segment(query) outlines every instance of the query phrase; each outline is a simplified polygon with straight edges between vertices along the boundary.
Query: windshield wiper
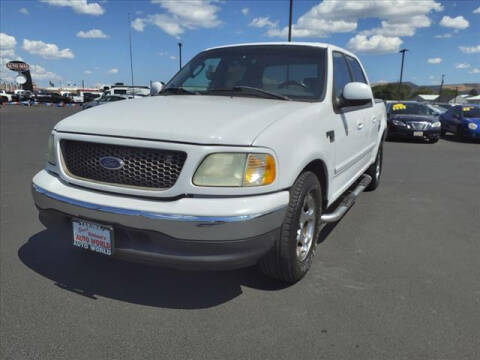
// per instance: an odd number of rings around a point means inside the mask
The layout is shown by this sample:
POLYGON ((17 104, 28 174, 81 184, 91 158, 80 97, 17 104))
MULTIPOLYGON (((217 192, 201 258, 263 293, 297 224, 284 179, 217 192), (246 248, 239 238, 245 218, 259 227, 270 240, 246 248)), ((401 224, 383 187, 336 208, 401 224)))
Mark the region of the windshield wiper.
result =
POLYGON ((253 95, 264 97, 274 98, 284 100, 292 100, 287 96, 283 95, 273 92, 268 91, 263 89, 254 87, 238 85, 233 87, 229 89, 212 89, 206 90, 205 94, 206 93, 223 92, 229 93, 227 92, 249 92, 253 95))
POLYGON ((179 95, 185 94, 188 95, 193 95, 198 94, 198 92, 194 92, 184 89, 186 88, 180 87, 169 87, 164 89, 158 94, 165 94, 169 93, 179 95))

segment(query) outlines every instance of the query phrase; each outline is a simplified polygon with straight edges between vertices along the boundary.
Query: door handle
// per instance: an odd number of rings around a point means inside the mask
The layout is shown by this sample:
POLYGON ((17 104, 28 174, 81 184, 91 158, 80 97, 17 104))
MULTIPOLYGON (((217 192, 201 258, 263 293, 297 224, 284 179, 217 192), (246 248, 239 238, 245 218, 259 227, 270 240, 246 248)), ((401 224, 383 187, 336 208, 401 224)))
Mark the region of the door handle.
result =
POLYGON ((364 126, 364 123, 362 122, 358 122, 357 125, 357 129, 361 130, 364 126))
POLYGON ((372 121, 375 125, 376 122, 376 118, 377 120, 376 116, 373 116, 372 119, 372 121))

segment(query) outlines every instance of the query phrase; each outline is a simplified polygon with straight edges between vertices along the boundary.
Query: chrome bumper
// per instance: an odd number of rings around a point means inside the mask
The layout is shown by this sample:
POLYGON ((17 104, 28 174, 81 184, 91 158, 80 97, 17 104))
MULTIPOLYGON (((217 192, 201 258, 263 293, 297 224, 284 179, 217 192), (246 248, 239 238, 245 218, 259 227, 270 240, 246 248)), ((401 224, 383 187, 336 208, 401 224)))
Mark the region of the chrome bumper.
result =
POLYGON ((277 229, 281 226, 285 215, 290 195, 285 191, 272 194, 234 198, 188 198, 172 201, 167 201, 135 198, 98 192, 69 185, 53 174, 43 170, 34 177, 32 187, 33 198, 37 207, 42 210, 54 210, 70 216, 94 220, 113 225, 117 224, 135 229, 158 232, 177 239, 205 241, 224 241, 245 239, 265 234, 277 229), (170 208, 175 211, 165 211, 170 208))

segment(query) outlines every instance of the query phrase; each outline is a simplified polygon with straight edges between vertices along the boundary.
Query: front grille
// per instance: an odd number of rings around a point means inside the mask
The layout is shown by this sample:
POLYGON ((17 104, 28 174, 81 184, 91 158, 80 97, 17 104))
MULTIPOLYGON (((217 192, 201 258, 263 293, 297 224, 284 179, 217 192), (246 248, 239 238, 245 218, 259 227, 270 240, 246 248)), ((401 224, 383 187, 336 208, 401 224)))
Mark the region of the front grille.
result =
POLYGON ((408 124, 415 130, 425 130, 429 127, 429 123, 427 122, 409 122, 408 124))
POLYGON ((61 140, 61 148, 66 172, 71 176, 85 180, 90 181, 145 188, 167 189, 174 185, 183 167, 186 157, 186 152, 114 145, 70 140, 61 140), (100 163, 100 159, 105 157, 114 157, 123 161, 123 167, 116 170, 104 168, 100 163))

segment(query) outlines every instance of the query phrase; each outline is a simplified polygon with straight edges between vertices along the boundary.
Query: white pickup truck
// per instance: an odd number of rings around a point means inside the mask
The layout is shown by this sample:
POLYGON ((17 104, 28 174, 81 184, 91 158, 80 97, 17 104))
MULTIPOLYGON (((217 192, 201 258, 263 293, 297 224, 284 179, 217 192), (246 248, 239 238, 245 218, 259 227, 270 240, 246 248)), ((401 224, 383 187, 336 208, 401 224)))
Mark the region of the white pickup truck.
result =
POLYGON ((355 55, 334 45, 311 43, 261 43, 226 46, 209 49, 197 55, 169 81, 157 96, 131 101, 113 103, 83 111, 63 120, 56 125, 50 136, 46 167, 33 178, 33 196, 43 224, 56 229, 63 226, 73 231, 73 245, 109 256, 159 263, 169 267, 195 269, 231 269, 258 264, 267 275, 292 283, 302 278, 310 268, 321 224, 340 220, 362 190, 373 190, 378 186, 382 169, 382 147, 386 126, 385 104, 375 101, 365 72, 355 55))

